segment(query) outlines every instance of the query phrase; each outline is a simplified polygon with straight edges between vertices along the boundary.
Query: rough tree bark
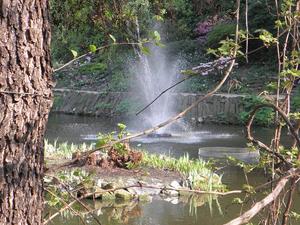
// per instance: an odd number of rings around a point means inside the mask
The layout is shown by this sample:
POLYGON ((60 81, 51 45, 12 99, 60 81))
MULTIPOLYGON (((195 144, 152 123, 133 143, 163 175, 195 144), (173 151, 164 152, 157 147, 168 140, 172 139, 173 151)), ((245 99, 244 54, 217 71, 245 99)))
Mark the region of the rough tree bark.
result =
POLYGON ((37 225, 42 223, 43 199, 43 184, 42 180, 43 176, 44 150, 43 143, 45 127, 52 102, 52 96, 51 89, 52 85, 50 55, 49 47, 50 43, 50 26, 48 20, 48 0, 42 0, 34 1, 32 0, 0 0, 0 224, 16 224, 20 225, 27 224, 37 225))

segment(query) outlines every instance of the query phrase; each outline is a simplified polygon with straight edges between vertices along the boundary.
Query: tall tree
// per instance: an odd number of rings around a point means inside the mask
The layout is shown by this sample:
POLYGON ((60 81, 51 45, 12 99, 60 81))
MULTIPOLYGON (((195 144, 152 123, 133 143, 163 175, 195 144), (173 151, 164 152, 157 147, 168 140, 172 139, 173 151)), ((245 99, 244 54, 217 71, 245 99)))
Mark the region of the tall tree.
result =
POLYGON ((48 0, 42 0, 37 1, 27 0, 0 0, 0 7, 0 127, 0 224, 16 224, 20 225, 27 224, 37 225, 42 223, 43 199, 43 166, 44 160, 43 145, 44 133, 49 111, 52 103, 52 95, 51 91, 52 83, 51 73, 52 73, 50 58, 50 25, 48 21, 48 0))

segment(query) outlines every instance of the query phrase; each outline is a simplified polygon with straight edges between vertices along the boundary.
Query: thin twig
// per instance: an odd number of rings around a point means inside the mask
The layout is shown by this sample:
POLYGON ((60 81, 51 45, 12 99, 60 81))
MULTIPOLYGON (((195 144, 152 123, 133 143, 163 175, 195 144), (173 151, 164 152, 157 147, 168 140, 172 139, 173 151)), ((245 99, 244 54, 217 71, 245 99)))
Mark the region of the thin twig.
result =
MULTIPOLYGON (((85 204, 71 192, 65 183, 64 183, 58 178, 52 175, 47 174, 47 176, 51 177, 60 183, 64 189, 68 192, 71 197, 75 200, 83 207, 89 212, 93 210, 85 204)), ((96 216, 92 213, 91 214, 92 216, 98 225, 101 225, 101 223, 96 216)))
POLYGON ((282 225, 287 225, 288 220, 289 216, 289 214, 292 204, 294 191, 295 191, 296 184, 296 180, 294 177, 291 181, 291 185, 290 186, 288 200, 287 205, 283 214, 282 225))
POLYGON ((248 0, 245 0, 245 17, 246 33, 246 53, 245 55, 247 64, 249 62, 248 58, 249 44, 249 33, 248 18, 248 0))
MULTIPOLYGON (((58 196, 54 193, 48 189, 46 188, 44 188, 45 190, 53 196, 57 198, 59 198, 60 201, 65 205, 66 209, 68 208, 76 215, 80 218, 81 222, 85 225, 87 225, 84 220, 82 216, 81 217, 80 213, 75 210, 70 206, 72 205, 70 205, 60 197, 58 196)), ((58 212, 49 217, 46 221, 43 222, 44 225, 48 223, 55 218, 57 213, 60 214, 59 211, 58 212)))
POLYGON ((182 83, 187 80, 193 77, 194 76, 189 76, 185 78, 178 82, 177 82, 171 86, 164 90, 154 99, 148 104, 143 108, 136 113, 136 117, 137 116, 144 111, 149 107, 159 98, 165 93, 171 89, 182 83))
POLYGON ((256 112, 262 108, 273 108, 273 110, 277 111, 286 123, 289 128, 292 135, 295 139, 297 143, 298 149, 298 156, 300 153, 300 139, 296 131, 293 126, 288 117, 280 108, 275 105, 271 103, 267 103, 256 106, 250 114, 250 118, 247 125, 247 135, 249 140, 252 141, 253 138, 251 134, 251 126, 253 122, 256 112))

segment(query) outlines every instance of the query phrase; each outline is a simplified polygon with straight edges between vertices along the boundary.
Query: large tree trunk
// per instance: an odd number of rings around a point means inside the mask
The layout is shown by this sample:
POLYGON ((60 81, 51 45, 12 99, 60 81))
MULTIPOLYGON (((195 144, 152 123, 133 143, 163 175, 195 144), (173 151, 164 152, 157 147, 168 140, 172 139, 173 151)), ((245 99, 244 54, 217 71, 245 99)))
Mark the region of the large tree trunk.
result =
POLYGON ((50 39, 50 26, 48 20, 48 0, 0 0, 0 224, 10 225, 11 224, 30 224, 35 225, 42 224, 43 198, 43 177, 44 149, 43 145, 44 133, 52 100, 51 88, 52 84, 51 73, 50 53, 49 49, 50 39))

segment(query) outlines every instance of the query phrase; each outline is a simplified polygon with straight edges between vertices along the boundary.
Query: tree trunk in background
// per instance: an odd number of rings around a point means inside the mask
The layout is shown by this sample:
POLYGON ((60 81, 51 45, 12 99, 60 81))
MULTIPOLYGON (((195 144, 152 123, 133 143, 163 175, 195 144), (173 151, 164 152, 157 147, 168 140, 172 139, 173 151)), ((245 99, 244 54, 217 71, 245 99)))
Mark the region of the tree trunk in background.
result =
POLYGON ((13 224, 19 225, 28 224, 37 225, 42 223, 43 199, 43 181, 44 147, 43 145, 44 133, 49 111, 52 103, 52 96, 51 89, 52 85, 50 55, 49 44, 50 46, 50 26, 48 20, 48 0, 42 0, 34 1, 32 0, 0 0, 0 224, 8 225, 13 224))

